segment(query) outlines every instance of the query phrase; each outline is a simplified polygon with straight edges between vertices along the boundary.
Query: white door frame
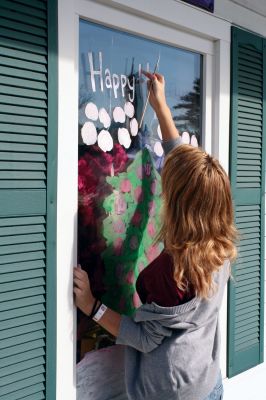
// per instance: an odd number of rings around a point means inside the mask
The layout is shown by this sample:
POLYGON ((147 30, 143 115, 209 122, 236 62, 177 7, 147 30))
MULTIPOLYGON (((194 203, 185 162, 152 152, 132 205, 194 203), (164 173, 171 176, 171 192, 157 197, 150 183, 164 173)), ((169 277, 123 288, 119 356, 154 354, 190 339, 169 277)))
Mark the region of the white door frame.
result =
MULTIPOLYGON (((77 258, 77 203, 78 195, 77 186, 78 144, 78 69, 79 39, 79 18, 85 19, 149 38, 178 47, 198 52, 204 55, 203 72, 204 83, 203 94, 203 147, 218 158, 224 167, 228 171, 229 139, 230 68, 230 24, 206 12, 187 5, 177 0, 102 0, 58 0, 59 71, 58 160, 57 225, 57 364, 57 399, 76 400, 75 384, 76 342, 76 314, 73 310, 72 289, 72 270, 77 258)), ((227 307, 225 295, 221 316, 222 332, 222 342, 221 363, 223 376, 226 377, 226 341, 227 307)))

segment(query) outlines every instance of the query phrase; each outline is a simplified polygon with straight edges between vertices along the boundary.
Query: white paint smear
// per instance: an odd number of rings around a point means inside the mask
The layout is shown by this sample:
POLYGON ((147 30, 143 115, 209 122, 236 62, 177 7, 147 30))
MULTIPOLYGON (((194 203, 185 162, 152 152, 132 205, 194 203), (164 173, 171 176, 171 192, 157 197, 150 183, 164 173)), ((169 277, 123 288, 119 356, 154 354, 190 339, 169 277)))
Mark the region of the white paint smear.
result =
POLYGON ((192 135, 191 140, 191 142, 190 142, 192 146, 197 147, 198 147, 198 143, 197 139, 195 135, 192 135))
POLYGON ((162 157, 164 152, 163 148, 162 147, 161 142, 157 141, 159 142, 156 142, 154 146, 154 150, 155 154, 159 157, 162 157))
POLYGON ((133 104, 130 102, 126 102, 124 108, 125 114, 130 118, 132 118, 134 116, 135 110, 133 104))
POLYGON ((101 108, 99 111, 99 118, 100 122, 104 125, 104 129, 105 127, 106 129, 110 127, 111 123, 111 119, 108 113, 105 108, 101 108))
POLYGON ((125 128, 119 128, 118 131, 118 139, 119 143, 125 147, 127 149, 129 148, 131 144, 131 140, 130 135, 127 129, 125 128))
POLYGON ((136 119, 137 118, 133 118, 130 122, 130 129, 132 136, 136 136, 138 133, 138 123, 136 119))
POLYGON ((89 121, 84 124, 81 130, 81 134, 83 142, 87 145, 93 145, 96 143, 97 139, 97 131, 95 126, 93 122, 89 121))
POLYGON ((190 142, 190 136, 188 132, 184 131, 182 134, 182 142, 185 144, 189 144, 190 142))
POLYGON ((98 145, 104 152, 111 151, 113 147, 113 140, 110 134, 107 130, 101 130, 101 131, 98 136, 98 145))
POLYGON ((95 121, 98 119, 98 109, 96 105, 93 103, 91 102, 87 104, 85 108, 85 114, 87 118, 92 120, 95 121))
POLYGON ((158 137, 162 140, 162 134, 161 129, 159 124, 157 130, 158 137))
POLYGON ((113 111, 113 117, 115 122, 117 122, 124 123, 125 121, 125 114, 124 110, 120 107, 115 107, 113 111))

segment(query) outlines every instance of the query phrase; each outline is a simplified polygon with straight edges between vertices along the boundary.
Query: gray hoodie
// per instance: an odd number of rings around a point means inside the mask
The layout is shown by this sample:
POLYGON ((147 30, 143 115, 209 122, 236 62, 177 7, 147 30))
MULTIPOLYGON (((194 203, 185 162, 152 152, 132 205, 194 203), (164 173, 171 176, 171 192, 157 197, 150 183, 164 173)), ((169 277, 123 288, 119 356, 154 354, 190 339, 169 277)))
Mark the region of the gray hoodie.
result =
MULTIPOLYGON (((229 260, 213 276, 217 291, 207 300, 196 297, 184 304, 173 307, 161 307, 154 303, 141 306, 136 312, 134 319, 123 315, 116 343, 126 345, 125 352, 125 376, 127 393, 129 400, 202 400, 209 395, 216 383, 220 368, 219 363, 220 343, 219 324, 218 317, 224 291, 229 275, 229 260)), ((182 144, 182 140, 179 136, 177 139, 168 141, 162 143, 166 155, 174 148, 182 144)))
POLYGON ((154 303, 141 306, 136 312, 134 319, 123 315, 116 343, 126 345, 125 354, 125 376, 127 393, 129 400, 203 400, 212 390, 216 383, 220 369, 219 364, 220 338, 218 317, 224 291, 229 275, 229 260, 213 275, 216 288, 214 293, 208 300, 195 297, 187 303, 172 307, 161 307, 154 303))

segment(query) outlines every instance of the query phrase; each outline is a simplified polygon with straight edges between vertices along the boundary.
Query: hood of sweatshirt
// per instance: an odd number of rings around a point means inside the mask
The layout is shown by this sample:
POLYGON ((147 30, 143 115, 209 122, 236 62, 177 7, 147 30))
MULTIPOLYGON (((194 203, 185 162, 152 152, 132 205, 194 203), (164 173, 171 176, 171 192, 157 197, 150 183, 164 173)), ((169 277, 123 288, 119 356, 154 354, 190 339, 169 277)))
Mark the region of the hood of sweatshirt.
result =
POLYGON ((173 329, 186 329, 200 326, 203 321, 203 313, 204 315, 204 322, 213 316, 215 311, 219 309, 222 299, 224 288, 229 276, 229 261, 226 261, 222 267, 217 271, 213 275, 215 286, 213 293, 208 299, 203 299, 196 296, 186 303, 172 307, 163 307, 154 303, 142 305, 136 312, 134 318, 135 322, 152 321, 158 321, 162 326, 173 329))

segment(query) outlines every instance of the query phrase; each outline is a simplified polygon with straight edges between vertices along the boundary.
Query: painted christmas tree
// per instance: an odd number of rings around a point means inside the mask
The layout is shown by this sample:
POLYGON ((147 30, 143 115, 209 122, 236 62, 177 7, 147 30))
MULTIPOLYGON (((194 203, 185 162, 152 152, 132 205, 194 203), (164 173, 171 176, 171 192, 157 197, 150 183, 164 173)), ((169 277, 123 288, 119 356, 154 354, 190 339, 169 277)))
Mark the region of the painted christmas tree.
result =
POLYGON ((140 271, 156 258, 163 248, 163 244, 156 244, 155 239, 160 226, 159 215, 160 211, 161 179, 155 167, 149 150, 145 149, 138 152, 126 172, 120 173, 116 176, 105 178, 112 187, 113 191, 103 202, 103 208, 108 215, 103 222, 103 236, 106 241, 107 248, 102 254, 105 267, 104 283, 106 288, 106 293, 103 297, 102 301, 114 310, 131 315, 141 303, 135 289, 135 283, 140 271))

